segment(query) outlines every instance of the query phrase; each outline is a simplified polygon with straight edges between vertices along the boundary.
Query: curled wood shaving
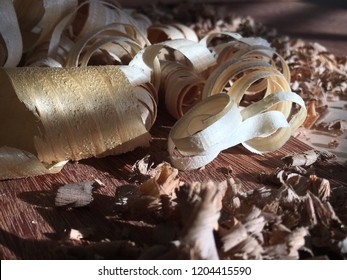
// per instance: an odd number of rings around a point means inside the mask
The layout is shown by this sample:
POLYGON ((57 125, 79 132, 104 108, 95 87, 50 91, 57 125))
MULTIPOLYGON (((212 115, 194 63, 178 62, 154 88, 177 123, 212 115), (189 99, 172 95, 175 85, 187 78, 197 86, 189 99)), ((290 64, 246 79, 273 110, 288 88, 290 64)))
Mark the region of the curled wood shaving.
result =
POLYGON ((147 155, 141 159, 138 160, 132 165, 131 170, 130 178, 128 178, 132 181, 138 181, 142 182, 148 179, 153 175, 155 171, 153 167, 154 163, 150 161, 150 155, 147 155))
POLYGON ((283 227, 278 227, 273 230, 271 235, 271 239, 269 240, 270 246, 265 247, 264 254, 264 259, 299 259, 299 251, 305 244, 305 238, 308 234, 308 230, 304 227, 300 227, 292 231, 286 229, 282 226, 283 227))
POLYGON ((304 127, 309 129, 314 127, 314 126, 319 118, 320 118, 320 114, 316 111, 316 102, 315 100, 311 100, 308 105, 307 108, 307 116, 303 125, 304 127))
POLYGON ((149 41, 153 44, 155 43, 159 43, 164 41, 176 39, 186 39, 197 42, 198 38, 196 34, 192 29, 187 26, 186 26, 182 24, 177 23, 168 25, 160 24, 154 24, 149 27, 147 31, 148 33, 148 37, 149 41))
POLYGON ((0 78, 6 90, 3 99, 6 104, 6 109, 1 110, 1 119, 7 119, 1 131, 1 143, 2 151, 10 156, 1 158, 1 163, 5 168, 1 170, 0 179, 38 175, 38 169, 31 171, 31 166, 38 166, 43 174, 50 173, 57 170, 56 166, 62 167, 67 160, 77 160, 94 156, 104 156, 112 154, 117 154, 131 150, 135 147, 148 145, 150 138, 148 131, 153 121, 150 111, 151 107, 141 107, 140 99, 125 75, 120 69, 105 66, 101 68, 93 67, 83 68, 25 68, 1 69, 0 78), (9 169, 15 160, 26 166, 22 171, 9 169), (24 161, 20 154, 23 150, 28 155, 24 161))
POLYGON ((1 19, 0 34, 1 43, 0 41, 0 66, 7 67, 15 67, 19 62, 21 58, 23 45, 22 39, 19 28, 18 20, 15 11, 13 1, 9 0, 5 0, 0 2, 0 15, 1 19))
POLYGON ((288 186, 294 190, 299 195, 303 196, 309 191, 313 193, 319 197, 322 201, 326 201, 330 197, 331 193, 331 189, 329 180, 315 176, 309 173, 311 172, 299 167, 295 166, 293 167, 277 168, 273 173, 267 174, 260 174, 259 178, 262 182, 275 184, 279 186, 288 186))
POLYGON ((222 236, 221 239, 223 244, 222 249, 226 258, 236 258, 240 257, 243 259, 261 259, 261 255, 263 251, 261 244, 263 242, 261 233, 266 223, 266 221, 262 215, 261 217, 261 211, 257 208, 253 208, 246 216, 242 221, 236 221, 236 225, 224 232, 221 232, 222 236))
MULTIPOLYGON (((295 129, 301 125, 306 115, 305 105, 300 97, 291 91, 289 86, 290 74, 286 62, 272 49, 267 41, 258 37, 247 38, 232 32, 214 32, 199 40, 197 34, 190 28, 181 24, 162 25, 158 24, 153 25, 147 17, 133 11, 121 9, 116 1, 69 1, 64 0, 50 5, 45 1, 29 4, 18 3, 15 7, 18 14, 19 26, 29 30, 23 29, 25 44, 32 46, 27 52, 23 64, 41 66, 60 66, 54 69, 28 68, 3 70, 0 74, 0 80, 7 85, 10 99, 18 98, 32 114, 31 130, 23 133, 23 140, 29 143, 27 148, 21 143, 13 144, 11 138, 0 145, 28 152, 36 165, 42 164, 43 173, 51 173, 51 164, 63 165, 62 161, 122 153, 148 144, 150 138, 148 132, 155 120, 158 100, 158 90, 164 91, 165 103, 170 113, 179 120, 169 136, 169 151, 173 165, 181 169, 199 168, 212 160, 221 150, 241 143, 251 151, 260 153, 275 150, 284 144, 295 129), (50 112, 54 129, 47 125, 42 108, 28 97, 35 88, 35 98, 43 100, 50 112), (241 100, 247 95, 264 98, 241 110, 241 100), (22 12, 25 7, 40 6, 44 9, 33 12, 32 18, 22 12), (97 126, 97 135, 88 138, 88 127, 97 126), (85 101, 92 98, 96 105, 91 111, 85 101), (295 102, 301 109, 291 115, 291 108, 295 102), (123 65, 118 67, 83 67, 93 65, 123 65), (211 97, 224 91, 228 96, 211 97), (211 135, 217 128, 224 133, 211 135), (69 96, 67 89, 72 89, 74 94, 69 96), (80 142, 74 131, 82 136, 80 142), (230 126, 236 128, 227 134, 230 126), (55 101, 50 103, 43 96, 55 101), (113 104, 112 112, 107 104, 113 104), (95 83, 97 75, 100 82, 95 83), (194 109, 185 114, 194 105, 194 109), (46 93, 48 88, 54 89, 46 93), (41 87, 35 81, 40 81, 41 87)), ((37 175, 37 171, 20 173, 6 172, 0 178, 11 178, 37 175)), ((13 161, 19 155, 12 153, 13 161)), ((16 121, 9 121, 9 126, 14 125, 16 121)), ((25 114, 20 110, 19 117, 25 114)), ((4 161, 5 166, 12 164, 4 161)))
MULTIPOLYGON (((175 192, 182 184, 180 180, 177 176, 178 174, 178 170, 174 168, 168 163, 164 162, 158 165, 154 168, 150 167, 148 170, 148 157, 147 156, 135 163, 135 171, 139 167, 145 175, 146 180, 139 185, 139 186, 128 184, 117 187, 115 196, 117 212, 122 213, 129 213, 135 217, 141 217, 146 213, 161 219, 169 219, 174 210, 175 204, 174 200, 176 197, 175 192)), ((139 175, 135 174, 136 178, 139 175)))
POLYGON ((333 139, 329 141, 328 146, 330 148, 334 149, 338 147, 340 143, 337 139, 333 139))

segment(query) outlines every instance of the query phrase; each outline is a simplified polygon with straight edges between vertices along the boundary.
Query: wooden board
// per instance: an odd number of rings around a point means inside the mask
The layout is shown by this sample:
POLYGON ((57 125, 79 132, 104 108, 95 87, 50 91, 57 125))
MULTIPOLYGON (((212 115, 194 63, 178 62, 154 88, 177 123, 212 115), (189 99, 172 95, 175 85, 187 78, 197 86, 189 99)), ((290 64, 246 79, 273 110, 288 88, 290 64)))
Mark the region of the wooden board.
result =
MULTIPOLYGON (((163 113, 158 119, 152 131, 153 139, 151 147, 144 149, 139 149, 121 156, 114 156, 101 159, 92 159, 69 163, 59 174, 14 180, 0 181, 0 259, 52 259, 62 258, 61 252, 58 250, 67 229, 91 227, 97 229, 97 233, 93 238, 97 240, 104 239, 119 239, 125 231, 130 240, 141 242, 145 233, 153 239, 148 242, 159 243, 160 237, 155 235, 155 225, 140 220, 124 221, 115 210, 115 191, 118 186, 128 183, 131 176, 131 166, 146 154, 150 154, 153 160, 158 163, 167 159, 166 146, 166 137, 173 122, 163 113), (99 179, 106 186, 97 189, 94 194, 94 200, 88 207, 79 209, 65 210, 54 206, 54 198, 58 186, 68 183, 99 179)), ((222 181, 227 178, 221 167, 230 167, 233 175, 242 181, 244 189, 251 189, 264 186, 257 181, 257 174, 262 171, 271 171, 282 165, 281 156, 293 152, 302 152, 311 148, 307 145, 293 138, 285 146, 278 151, 261 156, 252 154, 240 146, 231 148, 221 153, 218 158, 201 170, 185 172, 180 172, 179 177, 185 182, 208 180, 222 181)), ((347 168, 335 163, 318 169, 318 175, 330 179, 333 186, 341 184, 347 185, 347 168)))

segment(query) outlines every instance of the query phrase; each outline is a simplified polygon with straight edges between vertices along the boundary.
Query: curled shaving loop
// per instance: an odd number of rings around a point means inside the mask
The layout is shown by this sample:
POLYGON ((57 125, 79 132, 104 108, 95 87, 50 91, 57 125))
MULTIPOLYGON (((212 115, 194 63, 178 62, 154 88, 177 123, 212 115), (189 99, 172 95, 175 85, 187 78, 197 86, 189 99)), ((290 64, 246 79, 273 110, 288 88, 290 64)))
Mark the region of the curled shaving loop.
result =
POLYGON ((129 63, 130 61, 142 48, 139 41, 136 41, 137 30, 133 26, 128 24, 115 23, 107 26, 99 28, 99 29, 88 34, 79 40, 71 49, 66 59, 66 67, 77 66, 87 66, 94 53, 101 52, 103 58, 112 57, 112 60, 118 63, 106 63, 109 64, 118 64, 125 65, 129 63), (124 32, 118 29, 124 29, 124 32))
POLYGON ((261 153, 275 150, 283 146, 295 129, 303 123, 307 114, 304 102, 297 94, 291 92, 289 84, 289 70, 281 57, 280 61, 283 74, 275 68, 274 61, 269 54, 273 53, 267 46, 250 46, 243 50, 236 51, 232 57, 220 65, 216 66, 206 81, 202 95, 203 100, 191 109, 175 124, 170 133, 168 150, 173 163, 177 168, 186 170, 198 168, 205 165, 211 161, 223 150, 241 143, 249 150, 256 153, 261 153), (250 91, 264 91, 263 99, 245 108, 240 107, 241 99, 250 91), (295 114, 291 115, 293 102, 301 107, 295 114), (227 93, 222 94, 223 90, 227 93))
MULTIPOLYGON (((230 96, 224 93, 215 94, 203 100, 192 108, 180 119, 175 124, 170 132, 168 139, 168 151, 173 165, 182 170, 187 170, 199 168, 211 162, 222 151, 241 143, 248 149, 256 153, 275 150, 281 146, 288 140, 291 130, 290 124, 285 117, 280 111, 265 111, 276 103, 290 100, 304 107, 301 98, 294 93, 283 92, 274 94, 262 100, 261 108, 253 109, 254 111, 249 113, 250 117, 245 120, 237 105, 230 96)), ((305 109, 295 118, 299 119, 302 115, 306 115, 305 109)))
POLYGON ((168 140, 168 149, 173 165, 180 169, 195 169, 209 163, 223 150, 241 143, 248 149, 257 153, 272 151, 282 146, 288 139, 292 131, 302 124, 307 114, 303 100, 289 89, 290 72, 283 58, 276 53, 263 38, 244 38, 240 34, 228 32, 211 33, 199 41, 193 30, 181 24, 153 25, 147 17, 132 10, 121 10, 115 0, 91 1, 13 1, 5 0, 0 3, 0 13, 11 15, 4 18, 5 26, 0 26, 0 64, 7 66, 16 66, 22 56, 21 41, 23 37, 26 54, 22 62, 27 66, 54 67, 43 70, 36 67, 0 70, 0 83, 8 89, 3 97, 10 103, 0 114, 11 119, 5 126, 15 128, 22 117, 30 125, 10 135, 0 130, 0 179, 13 178, 58 172, 69 159, 76 160, 93 156, 101 157, 110 154, 118 154, 148 144, 150 137, 148 132, 156 119, 158 99, 162 97, 170 114, 178 120, 171 130, 168 140), (94 67, 83 67, 102 64, 118 66, 94 67), (294 103, 298 104, 299 109, 292 113, 294 103))
POLYGON ((15 12, 13 4, 11 0, 2 0, 0 3, 0 16, 1 20, 0 29, 0 66, 7 67, 15 67, 19 62, 21 58, 23 45, 22 39, 17 18, 15 12))
POLYGON ((32 174, 37 175, 35 170, 46 170, 40 174, 50 173, 58 170, 51 167, 64 165, 67 160, 78 160, 94 156, 98 157, 126 152, 138 146, 148 145, 150 138, 148 131, 156 118, 156 104, 152 96, 146 92, 152 89, 141 87, 139 78, 130 82, 121 69, 110 66, 102 67, 74 68, 8 68, 0 71, 2 86, 6 88, 2 99, 8 104, 6 110, 2 110, 0 114, 1 119, 8 118, 6 125, 12 132, 1 131, 0 147, 3 147, 0 164, 6 166, 13 166, 13 162, 24 160, 22 165, 30 164, 36 168, 32 173, 24 173, 30 170, 30 166, 23 168, 23 172, 19 175, 18 170, 11 172, 7 168, 1 169, 0 178, 11 178, 27 176, 32 174), (21 122, 26 123, 22 130, 14 130, 21 122), (28 86, 28 77, 31 77, 30 86, 28 86))
POLYGON ((229 32, 214 32, 207 35, 201 39, 199 43, 211 49, 215 53, 217 58, 217 62, 216 67, 230 59, 236 60, 238 58, 244 57, 249 57, 253 59, 263 60, 269 62, 283 73, 288 82, 290 82, 290 72, 289 68, 287 64, 281 56, 271 48, 269 43, 265 40, 259 37, 253 38, 255 37, 246 38, 237 33, 229 32), (216 46, 212 44, 214 40, 220 37, 230 39, 230 41, 218 43, 216 46))
MULTIPOLYGON (((150 42, 146 39, 146 35, 139 26, 135 19, 131 18, 130 15, 119 8, 116 1, 92 1, 94 0, 82 2, 79 6, 75 5, 63 13, 64 16, 59 18, 59 21, 54 22, 54 27, 44 42, 46 46, 45 47, 39 46, 39 50, 47 52, 45 55, 60 61, 55 57, 61 55, 61 49, 68 53, 73 45, 83 39, 84 42, 86 36, 92 36, 96 32, 111 24, 118 23, 118 31, 123 34, 129 34, 133 35, 132 39, 143 47, 150 42), (71 44, 67 44, 67 40, 73 43, 71 44)), ((63 61, 62 64, 65 64, 66 57, 62 57, 63 61)), ((144 22, 142 17, 140 22, 144 22)), ((106 36, 108 34, 102 34, 106 36)))
POLYGON ((186 39, 191 41, 198 42, 198 38, 195 32, 190 28, 184 25, 178 23, 170 25, 158 24, 150 25, 147 31, 148 33, 148 38, 152 44, 163 42, 168 40, 181 39, 186 39))
POLYGON ((52 1, 48 0, 38 1, 27 1, 15 0, 13 1, 16 12, 16 19, 18 16, 19 25, 21 29, 21 34, 24 44, 24 52, 29 51, 43 43, 50 41, 52 32, 57 24, 66 14, 71 12, 78 4, 78 0, 70 0, 52 1))
POLYGON ((188 65, 193 71, 197 73, 201 73, 216 63, 213 53, 211 52, 205 47, 198 43, 191 41, 183 39, 177 39, 175 40, 167 41, 149 46, 139 52, 129 64, 131 66, 137 67, 143 70, 147 76, 151 77, 151 81, 157 90, 159 90, 161 78, 161 69, 159 60, 157 56, 159 55, 161 50, 166 49, 170 49, 176 51, 180 53, 187 59, 188 65))
POLYGON ((165 103, 166 107, 170 115, 178 119, 183 116, 186 111, 194 105, 201 100, 202 90, 205 84, 205 80, 189 68, 181 64, 175 62, 165 61, 161 61, 161 88, 160 92, 164 93, 165 103))

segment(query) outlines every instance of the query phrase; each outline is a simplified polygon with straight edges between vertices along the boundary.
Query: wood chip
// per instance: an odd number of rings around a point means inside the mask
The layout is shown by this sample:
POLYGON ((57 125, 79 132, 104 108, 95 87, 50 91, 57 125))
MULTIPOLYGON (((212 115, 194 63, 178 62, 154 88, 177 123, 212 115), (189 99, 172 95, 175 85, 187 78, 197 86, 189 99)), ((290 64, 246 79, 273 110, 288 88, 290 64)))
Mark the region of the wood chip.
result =
POLYGON ((282 158, 283 162, 290 166, 309 166, 317 162, 329 161, 332 160, 336 159, 336 155, 333 154, 327 151, 326 151, 309 150, 301 154, 295 154, 286 156, 282 158))
POLYGON ((93 228, 82 228, 78 229, 72 229, 68 230, 67 237, 68 239, 75 240, 79 240, 90 237, 91 236, 95 233, 95 229, 93 228))
POLYGON ((87 181, 88 182, 74 183, 65 185, 58 188, 57 194, 55 198, 55 205, 59 207, 63 206, 74 207, 83 207, 89 205, 93 200, 92 190, 93 188, 93 182, 87 181))
POLYGON ((332 149, 336 149, 339 145, 340 143, 337 139, 333 139, 329 141, 328 146, 328 147, 332 149))

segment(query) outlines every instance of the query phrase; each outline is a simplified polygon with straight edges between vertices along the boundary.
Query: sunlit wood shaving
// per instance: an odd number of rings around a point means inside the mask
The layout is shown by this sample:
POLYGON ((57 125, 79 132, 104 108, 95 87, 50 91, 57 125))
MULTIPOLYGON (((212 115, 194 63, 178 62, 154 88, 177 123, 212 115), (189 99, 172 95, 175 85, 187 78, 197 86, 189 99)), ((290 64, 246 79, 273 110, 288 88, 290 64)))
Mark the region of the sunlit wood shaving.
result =
POLYGON ((64 17, 66 13, 70 13, 78 4, 78 0, 44 1, 37 1, 31 2, 14 0, 14 4, 16 11, 23 38, 24 52, 28 51, 41 44, 48 43, 52 39, 51 36, 56 25, 64 17))
POLYGON ((18 20, 14 10, 13 1, 9 0, 3 0, 0 4, 0 16, 1 20, 0 31, 0 66, 7 67, 15 67, 19 62, 22 56, 23 42, 19 28, 18 20))
MULTIPOLYGON (((60 166, 68 160, 77 160, 94 156, 102 156, 123 153, 139 146, 145 146, 149 144, 150 136, 148 131, 155 119, 156 107, 152 96, 146 90, 142 91, 140 97, 121 69, 108 66, 103 67, 73 68, 5 68, 0 71, 1 84, 7 89, 3 99, 6 109, 1 110, 1 119, 7 119, 1 132, 1 142, 2 150, 13 157, 12 161, 21 161, 21 156, 15 150, 23 150, 32 159, 37 158, 37 162, 41 162, 43 167, 47 169, 41 174, 50 173, 49 169, 56 164, 60 166), (25 123, 25 128, 18 128, 25 123), (9 129, 13 133, 7 133, 9 129), (143 102, 147 102, 146 106, 143 102)), ((6 168, 1 170, 1 178, 10 178, 38 175, 36 171, 30 172, 29 166, 20 173, 8 174, 6 168)), ((5 166, 11 164, 3 160, 5 166)), ((30 164, 27 159, 25 163, 30 164)))
MULTIPOLYGON (((143 120, 118 120, 118 126, 122 126, 119 122, 127 123, 128 127, 136 123, 130 135, 123 137, 120 133, 121 140, 103 135, 105 142, 110 141, 115 144, 94 151, 92 147, 76 150, 70 144, 71 151, 65 147, 58 147, 53 139, 49 140, 49 146, 35 133, 28 137, 35 137, 34 147, 27 150, 45 164, 50 164, 66 160, 76 160, 92 156, 101 156, 120 153, 145 144, 149 138, 147 132, 155 120, 158 94, 158 90, 164 91, 165 103, 170 113, 179 120, 170 135, 169 150, 173 163, 181 169, 199 168, 212 160, 222 150, 240 143, 250 150, 258 153, 276 150, 286 142, 293 131, 301 125, 306 115, 305 107, 300 97, 291 92, 289 84, 290 76, 288 66, 265 39, 257 37, 244 37, 237 33, 227 32, 213 32, 198 41, 198 37, 192 29, 181 24, 161 25, 152 25, 147 17, 130 10, 122 10, 116 1, 79 1, 64 1, 58 12, 54 13, 55 5, 49 5, 43 0, 43 11, 31 12, 39 18, 40 22, 25 17, 23 10, 26 6, 22 3, 15 6, 20 24, 25 22, 29 37, 34 34, 30 40, 31 48, 26 57, 28 65, 57 67, 86 66, 92 64, 104 64, 129 65, 120 67, 133 87, 131 98, 134 102, 125 102, 135 104, 140 113, 127 113, 143 120), (191 122, 184 115, 193 105, 202 106, 198 102, 207 102, 212 106, 217 99, 207 97, 224 91, 229 95, 228 108, 219 105, 213 111, 216 116, 209 115, 209 120, 204 124, 189 124, 189 132, 185 140, 175 128, 183 122, 191 122), (206 128, 217 122, 219 130, 228 131, 228 125, 237 128, 233 134, 240 136, 227 144, 223 139, 232 138, 233 132, 216 136, 206 134, 206 128), (244 95, 259 93, 264 91, 264 99, 242 110, 240 104, 244 95), (187 162, 183 159, 177 160, 173 154, 176 149, 184 156, 190 157, 187 162), (220 125, 219 117, 225 114, 237 123, 233 123, 226 121, 220 125), (301 108, 298 112, 290 116, 292 103, 298 104, 301 108), (189 138, 199 130, 203 131, 197 136, 189 138), (201 146, 193 141, 207 142, 201 146), (136 76, 143 76, 141 84, 136 76), (150 40, 161 43, 151 45, 150 40), (210 141, 211 136, 217 139, 210 141), (205 139, 197 140, 200 136, 205 139)), ((55 70, 57 77, 55 86, 59 88, 64 81, 57 76, 76 70, 55 70)), ((16 79, 17 71, 9 75, 15 89, 20 87, 16 79)), ((71 135, 66 137, 69 143, 74 143, 77 139, 71 135)), ((73 131, 67 125, 64 131, 73 131)), ((122 109, 118 108, 117 114, 121 115, 122 109)), ((47 134, 57 135, 53 130, 47 134)), ((194 119, 196 113, 190 113, 194 119)), ((199 109, 199 114, 206 114, 199 109)), ((27 37, 23 37, 28 45, 27 37)), ((48 126, 43 124, 45 131, 48 126)), ((81 147, 87 146, 80 142, 81 147)))
POLYGON ((75 229, 71 228, 73 229, 68 230, 67 238, 71 239, 72 240, 79 240, 90 237, 92 235, 95 233, 95 229, 91 228, 85 228, 75 229))
POLYGON ((180 181, 177 177, 178 173, 178 170, 172 167, 167 163, 160 163, 153 171, 153 177, 149 179, 143 183, 139 186, 139 190, 142 195, 147 195, 159 198, 162 195, 166 195, 170 196, 175 197, 175 190, 180 186, 180 181))
POLYGON ((180 169, 193 169, 198 168, 210 162, 218 155, 220 151, 241 143, 250 150, 254 152, 262 152, 274 150, 283 145, 289 138, 291 131, 291 124, 294 126, 300 125, 305 118, 306 114, 304 105, 298 96, 293 93, 277 93, 272 95, 279 98, 274 102, 270 95, 260 109, 253 106, 257 114, 242 121, 242 113, 229 95, 223 94, 217 94, 205 99, 190 110, 173 126, 169 136, 169 151, 173 164, 180 169), (279 111, 270 111, 266 112, 265 110, 280 101, 288 100, 286 95, 290 98, 289 100, 296 102, 303 106, 299 114, 298 119, 293 119, 288 123, 283 114, 279 111))

